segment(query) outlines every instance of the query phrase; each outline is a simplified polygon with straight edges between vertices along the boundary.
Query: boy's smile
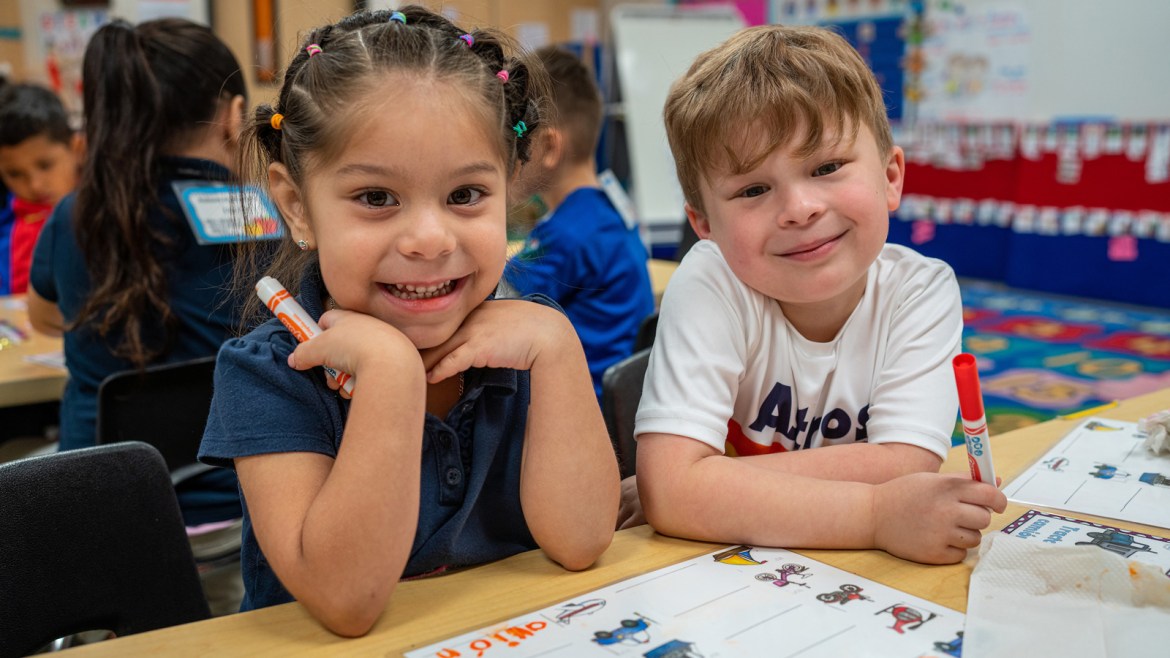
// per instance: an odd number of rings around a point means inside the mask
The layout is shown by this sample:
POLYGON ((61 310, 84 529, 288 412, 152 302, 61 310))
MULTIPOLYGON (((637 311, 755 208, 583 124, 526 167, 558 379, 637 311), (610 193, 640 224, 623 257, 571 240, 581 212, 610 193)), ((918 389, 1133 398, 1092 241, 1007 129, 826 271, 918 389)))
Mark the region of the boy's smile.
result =
MULTIPOLYGON (((895 147, 887 157, 880 156, 872 132, 864 125, 859 126, 856 140, 836 142, 829 134, 815 153, 805 158, 794 154, 797 139, 772 151, 755 169, 739 174, 721 171, 700 182, 704 211, 688 207, 688 215, 700 237, 715 241, 735 275, 752 288, 778 301, 791 323, 812 340, 831 340, 864 293, 867 271, 880 252, 888 235, 888 213, 899 206, 904 164, 901 149, 895 147)), ((745 130, 741 138, 750 140, 756 131, 745 130)))

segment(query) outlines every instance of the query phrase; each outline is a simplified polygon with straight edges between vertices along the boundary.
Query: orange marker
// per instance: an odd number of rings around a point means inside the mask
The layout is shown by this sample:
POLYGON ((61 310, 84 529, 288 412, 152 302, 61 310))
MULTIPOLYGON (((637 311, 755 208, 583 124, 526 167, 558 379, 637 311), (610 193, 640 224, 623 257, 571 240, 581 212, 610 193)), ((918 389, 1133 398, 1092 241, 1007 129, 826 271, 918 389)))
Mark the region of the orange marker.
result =
POLYGON ((975 357, 967 353, 961 353, 952 360, 958 392, 960 410, 970 470, 973 479, 996 486, 996 479, 992 462, 987 425, 975 357))
MULTIPOLYGON (((255 286, 257 294, 266 306, 294 336, 300 342, 305 342, 322 332, 319 326, 276 279, 265 276, 255 286)), ((351 375, 323 365, 323 369, 341 385, 341 389, 352 396, 354 388, 354 380, 351 375)))

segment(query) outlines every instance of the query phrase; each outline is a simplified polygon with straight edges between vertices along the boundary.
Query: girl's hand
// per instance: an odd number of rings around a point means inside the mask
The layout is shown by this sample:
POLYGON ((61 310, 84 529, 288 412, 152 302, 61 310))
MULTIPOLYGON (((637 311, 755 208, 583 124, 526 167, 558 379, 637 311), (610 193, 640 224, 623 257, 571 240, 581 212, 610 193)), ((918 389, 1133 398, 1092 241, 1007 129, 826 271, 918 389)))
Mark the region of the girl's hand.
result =
POLYGON ((554 308, 522 300, 489 300, 470 313, 462 325, 445 343, 424 351, 423 361, 428 373, 428 382, 434 384, 473 367, 508 368, 518 370, 530 370, 542 354, 577 340, 575 331, 565 316, 554 308))
POLYGON ((957 474, 916 473, 897 478, 875 486, 873 502, 874 545, 896 556, 924 563, 939 564, 957 563, 966 557, 967 549, 977 547, 981 540, 981 530, 989 526, 991 521, 991 509, 1000 514, 1006 509, 1007 497, 995 487, 973 480, 969 476, 957 474))
MULTIPOLYGON (((353 376, 356 382, 360 382, 360 372, 373 367, 394 369, 421 362, 417 350, 408 338, 393 326, 366 314, 343 310, 331 310, 321 316, 319 325, 323 330, 321 334, 304 343, 299 344, 289 356, 287 365, 298 370, 305 370, 324 365, 353 376)), ((326 374, 327 384, 334 391, 341 387, 333 377, 326 374)), ((350 396, 342 391, 344 398, 350 396)))

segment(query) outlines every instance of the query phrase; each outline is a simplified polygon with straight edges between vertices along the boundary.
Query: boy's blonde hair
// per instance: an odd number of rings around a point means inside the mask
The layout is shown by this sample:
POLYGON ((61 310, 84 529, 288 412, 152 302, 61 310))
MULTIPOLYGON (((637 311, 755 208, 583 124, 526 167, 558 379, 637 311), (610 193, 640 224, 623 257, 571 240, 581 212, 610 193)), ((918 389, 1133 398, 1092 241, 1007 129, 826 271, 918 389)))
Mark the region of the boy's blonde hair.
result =
POLYGON ((873 75, 854 48, 840 35, 821 27, 768 25, 744 29, 719 46, 701 54, 686 74, 671 87, 663 112, 667 134, 686 201, 695 209, 702 210, 699 180, 724 166, 735 175, 754 169, 775 149, 788 143, 802 126, 808 130, 795 153, 805 158, 820 148, 827 130, 848 141, 855 140, 860 124, 870 127, 883 158, 894 146, 881 91, 873 75), (762 133, 744 141, 744 131, 758 126, 762 133), (735 144, 750 144, 744 152, 736 152, 735 144))

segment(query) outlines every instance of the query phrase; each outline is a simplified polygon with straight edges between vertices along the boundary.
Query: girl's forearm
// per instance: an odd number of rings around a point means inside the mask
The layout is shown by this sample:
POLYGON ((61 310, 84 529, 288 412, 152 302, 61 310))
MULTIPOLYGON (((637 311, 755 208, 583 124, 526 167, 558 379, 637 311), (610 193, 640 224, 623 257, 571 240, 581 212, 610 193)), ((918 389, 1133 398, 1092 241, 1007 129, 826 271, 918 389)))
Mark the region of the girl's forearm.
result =
POLYGON ((521 497, 527 523, 535 539, 547 554, 568 569, 583 569, 592 564, 611 542, 618 512, 620 489, 617 462, 595 396, 582 348, 574 334, 552 350, 541 354, 531 369, 531 400, 525 442, 521 484, 521 497))

